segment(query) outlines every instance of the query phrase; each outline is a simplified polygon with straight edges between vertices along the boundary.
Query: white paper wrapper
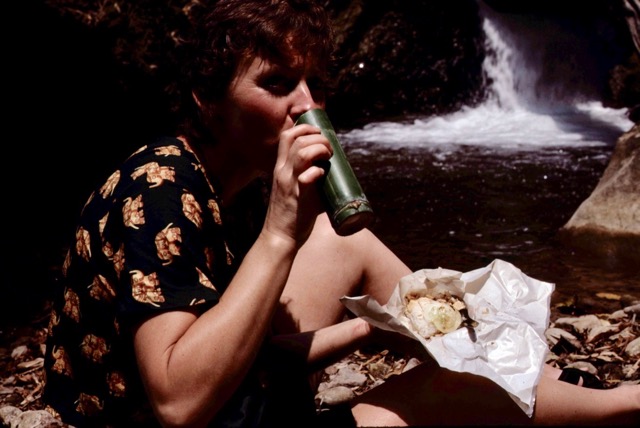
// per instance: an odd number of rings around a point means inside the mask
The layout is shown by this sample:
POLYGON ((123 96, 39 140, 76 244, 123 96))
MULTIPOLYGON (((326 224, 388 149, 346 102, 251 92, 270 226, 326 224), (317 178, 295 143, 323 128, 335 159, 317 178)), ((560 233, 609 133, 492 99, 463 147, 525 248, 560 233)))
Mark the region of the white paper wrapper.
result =
POLYGON ((441 366, 454 371, 473 373, 490 379, 505 389, 528 416, 532 416, 535 399, 535 393, 548 349, 544 336, 550 317, 550 299, 555 284, 540 281, 527 276, 519 269, 510 263, 497 259, 486 267, 464 273, 441 268, 420 270, 401 279, 386 305, 382 306, 370 296, 344 297, 340 300, 349 310, 378 328, 403 334, 421 342, 427 351, 441 366), (408 293, 440 286, 464 300, 470 317, 478 323, 472 332, 464 326, 453 332, 424 339, 403 323, 404 296, 408 293))

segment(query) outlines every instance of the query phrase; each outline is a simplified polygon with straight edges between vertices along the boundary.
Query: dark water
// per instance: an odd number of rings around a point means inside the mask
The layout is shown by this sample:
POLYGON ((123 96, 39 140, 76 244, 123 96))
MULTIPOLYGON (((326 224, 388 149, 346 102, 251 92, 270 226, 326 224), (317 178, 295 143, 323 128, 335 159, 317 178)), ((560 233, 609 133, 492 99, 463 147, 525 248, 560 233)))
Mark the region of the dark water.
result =
POLYGON ((442 267, 464 272, 488 265, 493 260, 498 258, 512 263, 533 278, 554 283, 557 287, 551 302, 559 302, 573 296, 589 296, 602 291, 631 295, 640 298, 640 270, 637 266, 619 265, 612 266, 610 262, 579 253, 562 245, 557 238, 558 229, 567 222, 583 200, 587 198, 595 187, 609 160, 612 146, 538 149, 529 151, 498 149, 476 146, 449 148, 394 148, 388 145, 357 143, 348 145, 345 150, 360 181, 378 216, 374 230, 413 270, 442 267))

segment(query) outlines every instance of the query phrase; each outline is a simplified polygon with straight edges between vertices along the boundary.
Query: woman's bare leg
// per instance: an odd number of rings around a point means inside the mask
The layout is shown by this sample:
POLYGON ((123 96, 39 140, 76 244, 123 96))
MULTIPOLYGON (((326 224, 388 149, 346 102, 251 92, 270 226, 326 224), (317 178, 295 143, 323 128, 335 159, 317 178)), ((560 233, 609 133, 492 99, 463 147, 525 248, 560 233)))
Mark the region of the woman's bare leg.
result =
POLYGON ((485 378, 449 371, 440 367, 431 359, 401 375, 394 376, 381 385, 356 398, 352 410, 358 424, 364 426, 423 426, 508 424, 512 425, 529 423, 529 419, 502 388, 485 378))
MULTIPOLYGON (((487 379, 477 376, 441 369, 434 361, 426 361, 409 372, 389 379, 383 384, 358 397, 354 403, 353 411, 358 423, 365 426, 440 425, 467 425, 490 424, 520 425, 533 424, 543 425, 614 424, 638 422, 640 418, 640 386, 617 388, 613 390, 593 390, 558 381, 559 370, 547 366, 540 381, 534 417, 529 419, 503 389, 487 379)), ((372 295, 383 305, 401 277, 410 273, 409 269, 368 232, 352 238, 339 238, 333 233, 326 218, 321 217, 310 239, 300 251, 281 300, 282 307, 274 323, 274 333, 282 334, 319 329, 340 321, 346 312, 338 299, 344 295, 372 295)))
POLYGON ((454 372, 439 367, 430 360, 402 375, 393 377, 380 386, 369 391, 356 399, 353 406, 353 413, 359 425, 374 426, 478 425, 582 425, 632 424, 640 422, 640 386, 622 387, 611 390, 597 390, 579 387, 543 376, 538 387, 536 403, 533 417, 529 419, 502 388, 489 380, 478 376, 454 372))
POLYGON ((536 408, 534 415, 537 424, 586 425, 640 425, 640 385, 633 385, 621 386, 607 390, 593 389, 573 385, 565 382, 542 377, 537 391, 536 408))
POLYGON ((411 273, 408 267, 401 261, 368 230, 349 237, 340 237, 335 234, 326 215, 320 215, 309 239, 300 249, 281 299, 281 308, 274 322, 274 329, 280 333, 315 330, 341 321, 347 311, 340 301, 343 296, 371 295, 384 305, 401 277, 411 273))

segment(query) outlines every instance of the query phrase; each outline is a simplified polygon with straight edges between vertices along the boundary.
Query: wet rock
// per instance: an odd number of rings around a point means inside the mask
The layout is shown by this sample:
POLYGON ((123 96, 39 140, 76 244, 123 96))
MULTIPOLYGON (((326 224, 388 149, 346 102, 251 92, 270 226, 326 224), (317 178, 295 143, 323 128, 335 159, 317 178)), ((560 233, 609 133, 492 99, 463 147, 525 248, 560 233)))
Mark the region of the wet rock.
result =
POLYGON ((578 208, 571 218, 560 230, 560 237, 572 247, 606 257, 611 264, 619 260, 640 261, 640 252, 636 250, 640 244, 640 200, 638 196, 640 192, 640 124, 636 124, 633 128, 619 138, 609 163, 594 191, 578 208))

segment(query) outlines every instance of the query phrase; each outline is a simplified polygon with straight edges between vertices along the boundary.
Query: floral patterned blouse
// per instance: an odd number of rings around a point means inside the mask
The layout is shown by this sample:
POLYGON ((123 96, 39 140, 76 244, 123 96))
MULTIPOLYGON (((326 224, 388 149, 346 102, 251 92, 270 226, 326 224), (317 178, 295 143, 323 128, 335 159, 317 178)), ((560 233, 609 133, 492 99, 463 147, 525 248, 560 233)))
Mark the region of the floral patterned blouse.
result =
POLYGON ((216 304, 233 276, 241 258, 259 230, 265 199, 260 197, 260 210, 240 209, 233 215, 222 212, 219 199, 198 158, 188 145, 175 138, 163 138, 138 150, 125 161, 89 199, 83 208, 74 239, 63 265, 59 296, 52 306, 45 362, 47 380, 44 395, 45 405, 66 422, 75 426, 151 426, 153 419, 136 367, 128 323, 162 311, 196 306, 203 311, 216 304), (247 236, 231 235, 232 230, 249 231, 247 236))

